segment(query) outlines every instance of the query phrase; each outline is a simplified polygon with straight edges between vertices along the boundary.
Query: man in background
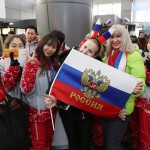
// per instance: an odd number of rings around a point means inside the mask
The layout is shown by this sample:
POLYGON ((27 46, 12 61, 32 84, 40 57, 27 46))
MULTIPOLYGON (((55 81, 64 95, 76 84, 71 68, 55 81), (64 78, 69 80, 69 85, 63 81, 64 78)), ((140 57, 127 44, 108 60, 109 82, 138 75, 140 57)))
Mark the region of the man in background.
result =
POLYGON ((37 28, 33 26, 28 26, 25 30, 25 38, 26 42, 25 49, 27 49, 30 55, 37 47, 40 39, 40 38, 38 34, 37 33, 37 28))

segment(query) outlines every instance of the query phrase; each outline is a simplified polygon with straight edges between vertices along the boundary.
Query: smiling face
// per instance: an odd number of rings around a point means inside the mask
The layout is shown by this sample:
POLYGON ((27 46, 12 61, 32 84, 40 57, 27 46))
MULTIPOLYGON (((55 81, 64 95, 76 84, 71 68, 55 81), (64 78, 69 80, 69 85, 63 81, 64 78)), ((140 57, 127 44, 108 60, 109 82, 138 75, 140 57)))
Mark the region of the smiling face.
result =
POLYGON ((121 47, 122 46, 121 41, 121 34, 118 32, 114 32, 112 36, 110 38, 110 43, 113 49, 115 50, 119 50, 121 47))
POLYGON ((55 44, 47 43, 43 48, 43 52, 45 56, 45 57, 49 58, 50 57, 55 53, 57 49, 55 44))
POLYGON ((80 47, 79 52, 80 52, 91 57, 95 58, 97 56, 98 52, 98 48, 93 39, 90 39, 88 40, 80 47))
POLYGON ((20 39, 15 37, 10 43, 9 45, 9 49, 16 49, 14 48, 19 49, 23 49, 24 48, 24 44, 23 43, 20 39))

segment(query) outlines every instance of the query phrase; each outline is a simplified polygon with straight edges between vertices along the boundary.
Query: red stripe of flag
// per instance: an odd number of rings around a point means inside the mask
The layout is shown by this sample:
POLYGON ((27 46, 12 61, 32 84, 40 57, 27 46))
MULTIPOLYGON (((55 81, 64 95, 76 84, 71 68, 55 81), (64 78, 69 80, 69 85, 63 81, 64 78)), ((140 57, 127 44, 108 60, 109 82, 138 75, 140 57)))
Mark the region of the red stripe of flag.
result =
POLYGON ((53 95, 59 100, 65 103, 79 108, 83 110, 87 111, 96 115, 101 116, 112 118, 113 118, 117 117, 121 108, 118 107, 108 103, 109 102, 106 102, 97 98, 90 99, 85 97, 83 92, 75 88, 71 87, 68 85, 58 80, 56 80, 52 90, 51 93, 53 95), (65 92, 61 89, 66 89, 65 92))

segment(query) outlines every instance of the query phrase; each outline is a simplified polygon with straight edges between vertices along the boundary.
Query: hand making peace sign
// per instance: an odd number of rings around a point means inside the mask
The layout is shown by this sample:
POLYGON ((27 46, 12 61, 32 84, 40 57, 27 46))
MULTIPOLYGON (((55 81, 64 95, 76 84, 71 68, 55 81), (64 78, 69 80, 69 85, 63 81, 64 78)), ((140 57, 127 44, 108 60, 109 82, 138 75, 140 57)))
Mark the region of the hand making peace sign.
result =
POLYGON ((27 58, 28 60, 27 61, 29 62, 33 65, 37 63, 36 60, 35 53, 34 51, 31 57, 27 51, 27 58))

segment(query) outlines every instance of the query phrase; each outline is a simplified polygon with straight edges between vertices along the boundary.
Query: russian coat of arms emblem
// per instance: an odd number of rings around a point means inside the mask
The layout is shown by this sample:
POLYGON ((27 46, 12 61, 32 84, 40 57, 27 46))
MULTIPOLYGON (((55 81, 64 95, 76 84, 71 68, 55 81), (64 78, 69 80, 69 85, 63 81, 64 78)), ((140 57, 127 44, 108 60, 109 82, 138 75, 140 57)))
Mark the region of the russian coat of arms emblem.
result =
POLYGON ((84 96, 91 99, 95 97, 98 98, 102 97, 101 96, 101 92, 103 92, 107 90, 110 84, 110 78, 109 80, 107 76, 102 75, 101 70, 97 71, 93 71, 92 69, 85 69, 81 77, 81 86, 80 90, 84 93, 84 96))

